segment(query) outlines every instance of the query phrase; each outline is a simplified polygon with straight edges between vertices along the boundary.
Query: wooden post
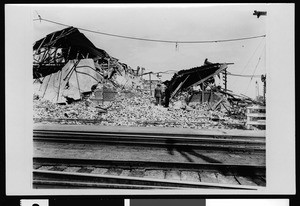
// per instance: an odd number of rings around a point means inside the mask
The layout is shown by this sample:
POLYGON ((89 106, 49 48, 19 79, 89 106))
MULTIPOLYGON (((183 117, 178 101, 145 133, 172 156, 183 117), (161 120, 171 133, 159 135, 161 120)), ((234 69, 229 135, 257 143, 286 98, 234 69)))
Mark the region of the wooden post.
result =
POLYGON ((265 105, 266 102, 265 96, 266 94, 266 75, 263 75, 262 74, 261 79, 263 83, 263 101, 265 105))
POLYGON ((201 97, 203 96, 201 95, 199 95, 199 103, 203 102, 202 101, 201 97))
POLYGON ((60 88, 62 76, 62 70, 59 70, 58 74, 59 73, 60 74, 59 81, 58 89, 57 100, 58 101, 60 93, 60 88))
POLYGON ((212 94, 212 90, 210 88, 210 91, 209 96, 207 101, 209 106, 210 106, 211 98, 212 94))
POLYGON ((224 75, 223 79, 224 81, 225 93, 227 90, 227 69, 228 68, 224 69, 223 75, 224 75))
POLYGON ((266 81, 264 81, 264 85, 263 89, 264 87, 263 96, 263 100, 265 104, 266 102, 266 97, 265 99, 266 91, 266 81))

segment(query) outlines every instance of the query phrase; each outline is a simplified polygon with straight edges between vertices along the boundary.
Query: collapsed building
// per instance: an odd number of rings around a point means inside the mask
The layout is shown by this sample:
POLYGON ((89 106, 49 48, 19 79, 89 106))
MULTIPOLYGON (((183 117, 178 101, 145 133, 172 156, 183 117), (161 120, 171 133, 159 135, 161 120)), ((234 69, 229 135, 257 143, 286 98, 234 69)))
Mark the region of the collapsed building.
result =
POLYGON ((124 89, 128 89, 141 84, 141 79, 139 75, 143 70, 139 68, 136 70, 125 64, 120 62, 115 58, 111 56, 105 51, 96 47, 89 39, 76 28, 69 27, 62 30, 51 33, 45 37, 35 42, 33 46, 33 77, 35 85, 35 93, 40 97, 55 103, 65 103, 68 99, 77 100, 81 99, 82 95, 93 90, 93 86, 101 84, 113 88, 120 87, 124 89))
POLYGON ((175 122, 179 121, 178 126, 183 125, 187 127, 204 128, 207 121, 200 121, 198 117, 207 118, 201 111, 217 111, 210 118, 215 119, 216 114, 220 114, 219 109, 222 114, 241 116, 245 119, 246 107, 254 104, 259 105, 264 104, 243 95, 238 95, 227 89, 227 68, 231 63, 211 63, 206 59, 202 66, 179 71, 168 81, 163 82, 169 92, 169 97, 172 103, 171 109, 163 110, 153 106, 151 102, 153 97, 151 93, 152 85, 151 75, 153 72, 144 73, 145 69, 139 67, 135 70, 126 64, 111 56, 105 51, 96 47, 89 39, 76 28, 70 27, 49 34, 33 44, 33 62, 34 98, 49 100, 44 102, 36 102, 36 104, 46 104, 45 108, 39 106, 35 108, 39 117, 60 117, 61 110, 52 103, 68 103, 77 100, 89 100, 87 101, 79 101, 78 105, 73 105, 79 112, 72 111, 63 113, 64 117, 69 117, 75 114, 76 118, 85 117, 92 117, 97 120, 105 118, 117 125, 128 125, 128 119, 136 119, 135 125, 144 125, 144 121, 160 122, 164 125, 171 121, 170 126, 175 122), (141 77, 149 73, 149 82, 150 97, 147 88, 146 81, 141 77), (104 99, 112 103, 107 107, 98 107, 104 99), (185 122, 180 122, 184 114, 191 121, 188 126, 185 122), (90 100, 96 102, 95 107, 88 107, 90 100), (217 79, 223 79, 222 86, 216 84, 217 79), (115 97, 116 91, 122 91, 121 97, 115 97), (185 105, 177 104, 184 99, 185 105), (93 99, 90 94, 101 97, 93 99), (131 93, 135 90, 145 92, 137 93, 131 93), (134 110, 129 108, 133 106, 134 110), (187 114, 184 110, 189 111, 187 114))
POLYGON ((177 100, 179 95, 184 93, 184 101, 189 105, 197 103, 207 103, 211 110, 222 110, 229 114, 238 114, 245 113, 245 107, 254 104, 262 105, 263 103, 254 100, 244 95, 238 95, 227 89, 227 70, 228 66, 234 63, 213 63, 205 59, 203 66, 196 67, 186 70, 181 70, 174 74, 170 81, 163 82, 167 87, 170 93, 170 99, 177 100), (215 85, 216 79, 221 79, 224 85, 215 85))

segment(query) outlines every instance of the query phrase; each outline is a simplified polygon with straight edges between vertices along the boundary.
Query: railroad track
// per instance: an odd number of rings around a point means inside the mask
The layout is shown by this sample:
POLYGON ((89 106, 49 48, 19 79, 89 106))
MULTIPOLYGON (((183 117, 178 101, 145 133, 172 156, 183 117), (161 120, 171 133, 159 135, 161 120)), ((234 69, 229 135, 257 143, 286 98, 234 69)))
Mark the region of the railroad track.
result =
POLYGON ((263 166, 249 165, 235 165, 213 164, 177 163, 164 162, 134 161, 120 161, 80 159, 46 158, 34 158, 34 170, 33 174, 34 180, 34 186, 37 188, 42 188, 50 184, 55 187, 62 187, 66 186, 70 187, 101 188, 109 188, 144 189, 156 189, 193 188, 230 189, 245 189, 252 190, 265 185, 265 169, 263 166))
MULTIPOLYGON (((173 131, 169 132, 161 129, 151 130, 142 128, 133 130, 126 128, 118 130, 110 128, 83 127, 55 126, 36 126, 33 135, 36 152, 33 159, 33 184, 35 188, 106 188, 129 189, 183 189, 190 188, 239 189, 254 190, 266 185, 264 160, 259 164, 247 163, 242 156, 256 155, 260 158, 265 158, 265 139, 261 133, 233 132, 187 132, 181 131, 177 133, 173 131), (103 152, 97 151, 110 147, 114 147, 124 152, 139 150, 142 157, 128 158, 117 156, 117 158, 103 158, 103 152), (209 152, 198 154, 200 150, 210 151, 216 153, 230 155, 233 159, 229 161, 220 161, 206 156, 209 152), (147 157, 147 150, 151 151, 157 147, 158 159, 147 157), (175 156, 173 152, 178 152, 189 161, 185 161, 175 156), (197 161, 187 156, 192 154, 197 154, 197 161), (67 148, 72 148, 68 154, 67 148), (61 151, 55 148, 62 147, 61 151), (172 157, 171 161, 167 160, 172 157)), ((108 151, 113 154, 114 149, 108 151)))
POLYGON ((261 131, 258 135, 257 133, 248 131, 251 135, 242 133, 236 134, 232 133, 222 134, 211 133, 191 134, 181 134, 167 133, 163 131, 159 131, 156 133, 147 133, 142 130, 133 132, 131 131, 118 131, 114 132, 113 129, 106 131, 101 131, 97 130, 95 131, 67 129, 67 126, 62 126, 60 130, 52 127, 46 128, 38 128, 34 130, 33 135, 34 140, 67 142, 69 141, 87 143, 92 142, 106 144, 117 144, 151 146, 188 147, 218 150, 247 151, 265 152, 265 136, 261 135, 261 131))

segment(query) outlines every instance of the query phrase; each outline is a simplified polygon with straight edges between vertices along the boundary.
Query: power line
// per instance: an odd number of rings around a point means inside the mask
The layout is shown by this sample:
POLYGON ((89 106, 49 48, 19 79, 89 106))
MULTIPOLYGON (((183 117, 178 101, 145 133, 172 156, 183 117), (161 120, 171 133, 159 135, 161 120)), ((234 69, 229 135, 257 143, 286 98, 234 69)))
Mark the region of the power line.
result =
POLYGON ((260 56, 257 64, 254 71, 252 76, 251 79, 252 80, 254 76, 256 70, 261 59, 261 56, 260 56))
POLYGON ((237 74, 229 73, 228 71, 227 75, 241 77, 249 77, 253 78, 254 77, 259 78, 262 76, 260 75, 247 75, 237 74))
MULTIPOLYGON (((151 39, 135 37, 120 35, 108 33, 82 28, 76 27, 80 30, 103 35, 121 38, 129 39, 133 40, 148 41, 154 42, 169 43, 174 43, 178 46, 179 43, 183 44, 186 43, 215 43, 226 42, 239 41, 266 37, 266 34, 262 35, 256 36, 247 37, 230 39, 214 40, 207 40, 187 41, 183 41, 167 40, 151 39)), ((44 19, 39 16, 39 19, 33 19, 33 21, 37 21, 37 20, 51 23, 63 26, 69 27, 72 25, 69 25, 54 21, 46 19, 44 19)))
POLYGON ((253 53, 246 64, 241 73, 242 75, 243 73, 247 67, 253 57, 256 53, 261 44, 262 44, 263 40, 264 39, 262 39, 255 50, 254 51, 253 53))
POLYGON ((263 54, 264 49, 263 49, 261 54, 258 60, 257 64, 253 73, 250 80, 245 93, 247 93, 248 89, 253 78, 256 70, 260 61, 263 54))
MULTIPOLYGON (((248 60, 241 73, 239 74, 242 75, 243 74, 250 62, 256 53, 258 49, 261 45, 263 41, 263 39, 262 39, 254 51, 251 56, 248 60)), ((238 83, 236 82, 234 82, 232 86, 233 87, 238 83)))

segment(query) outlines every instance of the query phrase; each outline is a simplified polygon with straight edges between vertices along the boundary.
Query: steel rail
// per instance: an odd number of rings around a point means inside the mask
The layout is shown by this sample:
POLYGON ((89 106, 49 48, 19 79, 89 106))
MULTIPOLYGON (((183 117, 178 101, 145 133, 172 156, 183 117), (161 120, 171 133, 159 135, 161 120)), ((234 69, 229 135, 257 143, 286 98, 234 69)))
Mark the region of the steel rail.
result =
POLYGON ((201 182, 197 183, 181 181, 171 180, 163 180, 146 178, 134 177, 125 177, 106 175, 92 174, 72 173, 68 172, 50 171, 43 171, 33 170, 33 179, 34 177, 33 185, 38 184, 49 184, 49 181, 54 181, 56 185, 66 185, 66 182, 69 182, 69 187, 77 186, 78 188, 80 182, 82 187, 103 187, 104 184, 113 186, 114 184, 121 185, 128 185, 151 186, 166 187, 186 189, 198 188, 199 189, 224 189, 247 190, 256 190, 263 187, 256 186, 230 185, 214 183, 203 183, 201 182))
POLYGON ((96 132, 76 131, 72 131, 40 130, 33 130, 34 134, 38 134, 57 135, 68 135, 77 136, 94 137, 98 136, 99 137, 105 136, 118 137, 125 137, 129 138, 130 137, 147 138, 174 139, 175 138, 179 139, 192 140, 196 140, 208 138, 211 139, 227 139, 240 141, 245 140, 252 140, 250 141, 259 140, 265 143, 265 137, 261 136, 238 136, 222 135, 218 134, 214 135, 202 134, 198 135, 184 134, 162 134, 164 133, 157 134, 139 133, 117 132, 100 132, 102 131, 96 132))
MULTIPOLYGON (((180 162, 115 160, 111 160, 81 159, 77 159, 49 157, 41 155, 45 157, 33 156, 34 169, 33 174, 33 185, 36 187, 54 187, 83 188, 115 188, 138 189, 193 188, 251 189, 251 186, 237 185, 225 185, 199 182, 195 183, 180 181, 154 179, 112 175, 104 175, 75 172, 73 173, 43 170, 38 170, 42 166, 50 166, 50 168, 57 166, 69 167, 116 168, 123 170, 144 170, 148 169, 167 170, 178 170, 195 172, 204 171, 216 171, 222 174, 236 175, 238 177, 250 177, 251 180, 259 176, 258 184, 254 181, 257 185, 265 185, 265 179, 266 169, 265 165, 227 164, 223 164, 219 162, 200 163, 188 162, 180 162)), ((214 132, 200 131, 185 133, 178 130, 172 134, 172 131, 164 132, 164 130, 128 129, 120 129, 89 127, 73 127, 64 126, 56 128, 54 127, 41 126, 33 129, 33 138, 34 142, 58 142, 93 144, 99 145, 116 144, 145 147, 153 146, 170 148, 183 150, 195 148, 208 149, 212 149, 218 151, 228 150, 233 151, 246 151, 265 152, 265 137, 259 133, 244 132, 240 131, 236 132, 214 132)), ((237 181, 240 185, 243 182, 237 181)))
POLYGON ((205 130, 203 129, 199 130, 183 128, 167 128, 157 127, 153 128, 139 127, 112 126, 88 125, 65 125, 53 124, 49 125, 41 124, 34 124, 34 131, 42 131, 44 132, 49 131, 65 132, 88 133, 97 133, 95 134, 103 133, 120 134, 139 135, 141 134, 146 135, 155 135, 160 136, 162 135, 175 137, 176 136, 193 137, 206 135, 207 136, 220 136, 225 137, 254 138, 265 138, 265 131, 236 130, 223 130, 219 129, 213 130, 205 130))
POLYGON ((85 182, 69 181, 61 180, 58 179, 54 180, 33 180, 33 187, 36 189, 41 189, 52 188, 50 189, 57 188, 61 188, 65 189, 72 188, 74 189, 87 188, 116 189, 175 189, 172 187, 154 186, 142 185, 122 184, 117 184, 97 183, 85 182))
POLYGON ((112 144, 116 144, 141 146, 174 147, 187 147, 196 148, 217 149, 221 150, 252 151, 262 152, 265 151, 265 142, 264 138, 254 137, 253 139, 247 140, 246 138, 242 138, 229 136, 206 136, 208 135, 196 136, 197 135, 187 137, 183 136, 174 136, 162 134, 151 135, 149 134, 140 134, 106 133, 103 132, 99 133, 95 133, 63 131, 38 131, 34 130, 33 137, 34 141, 44 141, 84 143, 112 144))
POLYGON ((171 162, 159 161, 161 162, 153 161, 138 161, 114 160, 105 160, 83 159, 59 158, 34 157, 33 160, 34 165, 52 166, 55 165, 79 166, 82 167, 117 167, 123 169, 162 169, 166 170, 173 169, 185 170, 194 171, 201 169, 202 170, 216 170, 224 174, 241 175, 265 175, 266 170, 265 165, 248 165, 234 164, 212 163, 204 163, 182 162, 171 162))

